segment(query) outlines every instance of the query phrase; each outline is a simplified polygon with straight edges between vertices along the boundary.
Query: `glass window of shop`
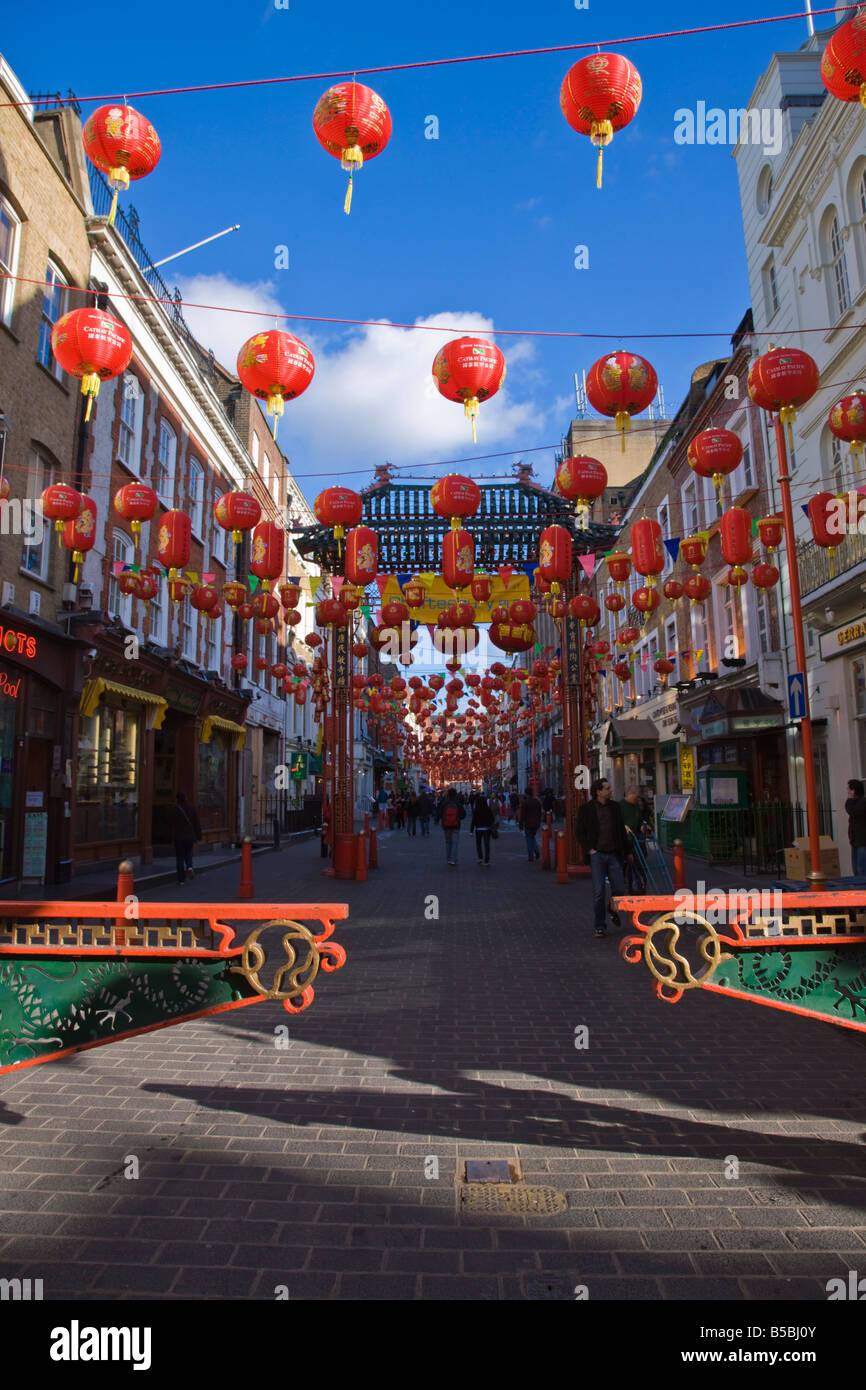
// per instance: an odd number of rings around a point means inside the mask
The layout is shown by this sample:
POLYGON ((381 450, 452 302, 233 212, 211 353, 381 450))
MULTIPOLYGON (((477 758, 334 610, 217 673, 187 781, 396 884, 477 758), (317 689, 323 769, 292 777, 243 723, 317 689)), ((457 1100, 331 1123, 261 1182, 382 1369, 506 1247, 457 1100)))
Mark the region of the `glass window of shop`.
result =
POLYGON ((197 809, 203 831, 227 825, 227 810, 229 752, 227 735, 217 730, 213 730, 210 743, 199 743, 199 765, 197 809))
POLYGON ((138 834, 138 789, 140 712, 104 703, 89 718, 81 716, 79 730, 76 825, 76 843, 87 843, 136 839, 138 834))

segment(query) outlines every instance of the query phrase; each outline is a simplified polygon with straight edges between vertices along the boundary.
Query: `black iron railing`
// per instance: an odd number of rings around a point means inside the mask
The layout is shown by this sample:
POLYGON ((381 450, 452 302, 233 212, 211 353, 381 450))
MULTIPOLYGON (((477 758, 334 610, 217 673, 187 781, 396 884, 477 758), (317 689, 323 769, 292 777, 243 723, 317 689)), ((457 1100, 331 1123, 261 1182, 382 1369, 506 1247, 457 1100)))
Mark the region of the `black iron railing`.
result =
POLYGON ((845 535, 831 557, 828 551, 812 543, 799 545, 797 549, 797 561, 800 579, 801 592, 804 596, 828 584, 835 578, 866 561, 866 535, 854 530, 845 535))
POLYGON ((322 819, 322 804, 319 798, 307 797, 300 806, 293 800, 291 791, 269 793, 258 798, 253 804, 252 823, 250 833, 254 840, 269 841, 320 828, 322 819))
MULTIPOLYGON (((793 848, 795 838, 808 834, 805 809, 800 806, 772 802, 755 804, 746 808, 697 807, 688 814, 683 824, 658 819, 659 842, 664 849, 671 849, 675 839, 682 840, 685 853, 708 859, 711 863, 742 865, 744 872, 785 874, 785 848, 793 848)), ((832 814, 826 809, 819 806, 819 834, 832 836, 832 814)))

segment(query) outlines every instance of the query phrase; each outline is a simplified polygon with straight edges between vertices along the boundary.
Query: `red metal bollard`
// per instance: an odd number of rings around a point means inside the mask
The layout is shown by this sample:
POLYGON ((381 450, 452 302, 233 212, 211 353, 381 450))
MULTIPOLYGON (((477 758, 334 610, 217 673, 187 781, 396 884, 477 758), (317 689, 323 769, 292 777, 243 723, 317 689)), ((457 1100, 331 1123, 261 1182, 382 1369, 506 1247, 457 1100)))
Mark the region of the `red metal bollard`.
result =
POLYGON ((569 881, 567 858, 567 850, 566 837, 564 831, 558 831, 555 837, 556 870, 557 874, 557 883, 566 885, 569 881))
POLYGON ((366 853, 365 846, 365 836, 363 831, 359 831, 356 837, 356 850, 355 877, 356 881, 365 882, 367 878, 366 853))
POLYGON ((542 827, 541 848, 541 868, 545 870, 550 870, 551 866, 551 855, 550 850, 551 828, 548 822, 542 827))
POLYGON ((363 832, 365 837, 369 834, 370 828, 370 816, 369 812, 364 813, 363 828, 363 832))
POLYGON ((385 827, 385 813, 383 809, 380 809, 379 813, 378 824, 378 828, 381 832, 385 827))
POLYGON ((252 844, 250 836, 246 836, 242 842, 241 851, 241 874, 238 895, 239 899, 252 899, 254 895, 252 855, 252 844))
POLYGON ((369 842, 368 869, 378 868, 377 834, 375 829, 371 827, 369 834, 369 842))
POLYGON ((676 839, 673 843, 674 888, 674 890, 685 889, 687 885, 686 880, 686 874, 684 858, 684 849, 682 840, 676 839))
MULTIPOLYGON (((133 865, 131 861, 125 860, 118 865, 117 896, 117 902, 125 902, 128 897, 134 897, 133 865)), ((126 933, 125 928, 116 925, 113 931, 113 941, 116 946, 121 947, 126 946, 126 933)), ((137 920, 137 915, 134 904, 131 904, 133 911, 132 920, 137 920)))

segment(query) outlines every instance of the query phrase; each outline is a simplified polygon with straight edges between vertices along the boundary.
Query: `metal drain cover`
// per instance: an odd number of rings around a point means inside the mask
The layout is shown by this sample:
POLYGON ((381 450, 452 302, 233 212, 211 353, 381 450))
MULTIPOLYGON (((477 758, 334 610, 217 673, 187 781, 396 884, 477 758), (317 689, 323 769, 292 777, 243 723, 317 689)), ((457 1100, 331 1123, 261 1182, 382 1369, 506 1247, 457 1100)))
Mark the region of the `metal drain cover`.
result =
POLYGON ((468 1211, 489 1212, 550 1214, 561 1212, 567 1209, 565 1196, 553 1187, 531 1186, 513 1187, 509 1185, 484 1183, 479 1185, 464 1186, 460 1191, 460 1207, 468 1211))

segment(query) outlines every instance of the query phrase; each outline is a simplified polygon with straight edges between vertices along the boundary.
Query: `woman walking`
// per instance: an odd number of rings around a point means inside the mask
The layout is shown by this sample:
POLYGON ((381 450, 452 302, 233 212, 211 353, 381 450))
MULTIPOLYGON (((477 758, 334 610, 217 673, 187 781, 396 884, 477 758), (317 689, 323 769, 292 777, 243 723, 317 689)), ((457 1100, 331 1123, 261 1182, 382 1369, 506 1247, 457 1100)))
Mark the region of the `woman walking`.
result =
POLYGON ((475 831, 477 858, 478 864, 490 865, 490 847, 491 837, 496 831, 497 818, 494 801, 492 797, 488 800, 483 794, 479 794, 473 801, 472 808, 472 818, 470 826, 470 832, 475 831))
POLYGON ((183 884, 188 876, 192 880, 195 876, 192 860, 193 847, 196 841, 201 840, 201 827, 195 807, 187 801, 184 791, 177 791, 177 803, 172 814, 172 832, 176 855, 177 878, 179 884, 183 884))

